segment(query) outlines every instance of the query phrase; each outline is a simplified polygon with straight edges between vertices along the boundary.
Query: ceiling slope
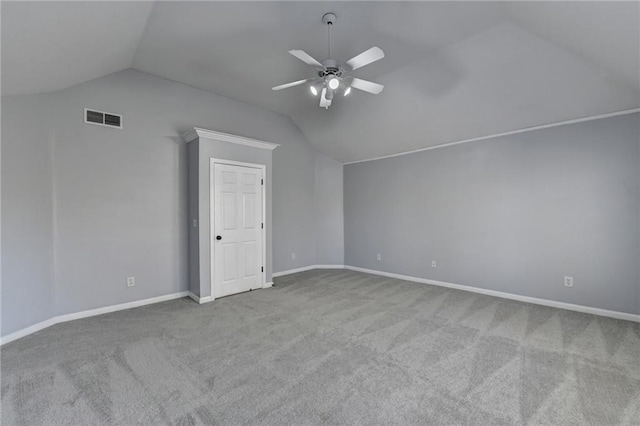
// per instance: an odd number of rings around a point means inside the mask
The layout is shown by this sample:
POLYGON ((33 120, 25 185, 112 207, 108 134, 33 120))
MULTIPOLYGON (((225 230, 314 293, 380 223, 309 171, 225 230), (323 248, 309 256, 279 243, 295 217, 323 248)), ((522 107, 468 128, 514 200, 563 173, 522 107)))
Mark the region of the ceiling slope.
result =
POLYGON ((385 91, 374 100, 362 96, 336 105, 324 114, 293 113, 293 119, 316 148, 344 162, 376 157, 540 125, 639 107, 639 98, 637 89, 612 77, 607 71, 511 23, 504 23, 441 50, 435 56, 379 77, 378 81, 385 85, 385 91))
POLYGON ((506 3, 508 14, 517 24, 559 46, 565 48, 598 66, 606 69, 611 76, 637 88, 640 84, 639 72, 640 30, 639 26, 640 14, 640 2, 636 1, 627 2, 615 1, 594 1, 572 2, 567 1, 545 2, 515 1, 506 3))
POLYGON ((9 95, 47 92, 61 89, 131 67, 135 53, 152 7, 152 2, 109 2, 105 1, 57 2, 19 2, 3 1, 1 5, 2 19, 1 51, 2 55, 2 95, 9 95))
POLYGON ((134 62, 134 68, 290 115, 302 109, 314 114, 321 112, 305 86, 275 93, 270 88, 279 84, 315 76, 313 69, 288 53, 291 49, 302 49, 320 61, 328 57, 328 39, 327 28, 320 18, 328 11, 333 11, 339 17, 332 29, 332 55, 343 62, 374 45, 382 46, 386 55, 385 59, 355 72, 355 76, 374 78, 417 61, 438 48, 459 40, 501 22, 505 15, 501 4, 378 2, 158 2, 155 7, 134 62))
POLYGON ((130 67, 288 115, 316 149, 344 163, 549 123, 640 107, 640 55, 638 2, 304 2, 157 2, 152 7, 147 3, 2 3, 3 94, 27 93, 54 90, 130 67), (312 69, 287 53, 292 49, 302 49, 321 61, 327 57, 327 30, 320 17, 330 10, 339 16, 332 30, 332 56, 343 62, 374 45, 385 50, 385 59, 353 72, 355 76, 385 84, 385 90, 377 96, 355 91, 346 98, 336 99, 329 110, 321 109, 305 85, 275 92, 270 87, 313 76, 312 69))

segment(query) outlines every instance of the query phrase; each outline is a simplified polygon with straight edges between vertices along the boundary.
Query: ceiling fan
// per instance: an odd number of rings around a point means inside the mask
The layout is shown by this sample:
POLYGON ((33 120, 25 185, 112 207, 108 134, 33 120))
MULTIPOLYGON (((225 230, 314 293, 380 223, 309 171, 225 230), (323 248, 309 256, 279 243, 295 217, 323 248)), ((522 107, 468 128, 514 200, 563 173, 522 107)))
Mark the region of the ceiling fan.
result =
POLYGON ((289 53, 304 62, 316 68, 317 77, 305 79, 276 86, 271 89, 275 91, 304 84, 310 82, 310 91, 315 96, 320 95, 320 101, 319 106, 328 109, 335 95, 341 91, 344 97, 350 93, 352 88, 378 95, 383 89, 384 85, 349 76, 347 73, 384 58, 384 52, 378 47, 373 47, 343 63, 331 58, 331 26, 335 23, 337 18, 334 13, 326 13, 321 20, 328 26, 328 34, 329 58, 320 62, 302 50, 290 50, 289 53))

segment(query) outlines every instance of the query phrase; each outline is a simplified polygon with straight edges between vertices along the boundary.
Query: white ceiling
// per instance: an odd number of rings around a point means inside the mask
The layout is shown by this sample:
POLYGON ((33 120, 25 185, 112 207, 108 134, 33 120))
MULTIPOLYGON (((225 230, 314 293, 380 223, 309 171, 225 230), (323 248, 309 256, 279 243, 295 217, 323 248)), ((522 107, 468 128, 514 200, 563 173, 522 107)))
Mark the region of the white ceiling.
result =
POLYGON ((632 2, 475 2, 59 2, 2 2, 2 95, 53 91, 130 67, 289 115, 315 148, 344 163, 542 124, 640 107, 640 31, 640 3, 632 2), (332 56, 343 61, 376 44, 384 50, 387 58, 355 72, 357 76, 385 84, 385 90, 378 96, 356 91, 347 98, 336 99, 329 110, 320 109, 305 85, 273 93, 271 86, 313 76, 313 69, 286 53, 292 49, 302 49, 318 59, 327 57, 327 31, 320 17, 329 10, 339 15, 332 31, 332 56))

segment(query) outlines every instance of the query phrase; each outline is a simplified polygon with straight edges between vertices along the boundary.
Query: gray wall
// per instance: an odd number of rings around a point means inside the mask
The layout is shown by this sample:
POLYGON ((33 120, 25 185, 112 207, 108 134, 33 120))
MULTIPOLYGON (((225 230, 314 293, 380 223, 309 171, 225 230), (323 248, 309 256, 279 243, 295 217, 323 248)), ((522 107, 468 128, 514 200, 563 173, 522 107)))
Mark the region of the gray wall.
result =
POLYGON ((319 153, 316 157, 315 188, 315 196, 316 264, 323 265, 344 265, 344 220, 343 197, 343 164, 319 153))
POLYGON ((640 235, 639 230, 640 208, 640 116, 636 114, 553 128, 368 162, 346 165, 344 173, 345 225, 345 262, 349 265, 553 300, 631 313, 640 313, 640 235), (574 277, 574 288, 563 287, 564 275, 574 277), (376 261, 376 253, 381 253, 383 261, 376 261), (431 259, 438 262, 436 269, 431 267, 431 259))
MULTIPOLYGON (((317 153, 301 145, 284 149, 278 147, 273 154, 273 187, 277 188, 274 192, 272 201, 274 206, 273 219, 274 234, 273 245, 273 271, 278 272, 300 267, 316 264, 315 253, 315 200, 314 196, 315 186, 315 164, 317 153), (296 258, 292 260, 291 253, 295 253, 296 258)), ((281 143, 277 141, 266 139, 272 142, 281 143)))
POLYGON ((1 277, 2 281, 1 332, 2 336, 50 318, 54 314, 53 301, 53 190, 51 175, 51 143, 46 110, 50 106, 49 96, 2 97, 2 161, 1 165, 2 179, 1 193, 2 197, 2 252, 1 277))
POLYGON ((5 320, 2 331, 4 335, 48 317, 173 293, 188 289, 188 257, 187 146, 178 135, 194 126, 275 142, 282 145, 273 154, 273 264, 283 269, 288 268, 288 260, 278 257, 296 250, 298 267, 315 264, 314 192, 317 155, 291 120, 282 115, 134 70, 126 70, 55 93, 34 96, 31 103, 21 107, 27 97, 7 98, 8 109, 3 98, 2 182, 3 186, 3 270, 2 301, 5 320), (123 131, 83 124, 82 114, 85 107, 124 114, 123 131), (42 306, 24 305, 23 300, 38 293, 53 295, 54 302, 42 306), (48 133, 43 127, 42 135, 22 118, 42 118, 53 117, 48 133), (40 238, 24 249, 15 242, 37 229, 40 238), (5 271, 4 265, 19 257, 25 266, 5 271), (51 99, 52 109, 35 108, 45 99, 51 99), (13 137, 3 137, 6 131, 29 138, 26 142, 13 137), (125 282, 127 276, 136 276, 136 286, 127 287, 125 282), (55 256, 55 267, 41 271, 41 264, 50 264, 55 256), (52 143, 52 161, 48 149, 47 134, 52 143), (21 229, 12 222, 24 221, 21 229), (23 215, 33 216, 29 224, 23 215), (37 203, 37 212, 28 211, 37 203), (52 214, 51 197, 55 193, 52 214), (55 278, 51 287, 51 270, 55 278), (20 204, 9 197, 20 198, 20 204), (48 202, 48 210, 40 207, 48 202), (20 250, 30 253, 26 258, 20 250), (14 104, 16 113, 10 114, 14 104))
MULTIPOLYGON (((289 233, 288 226, 306 220, 306 198, 313 199, 313 188, 305 185, 305 179, 313 182, 314 168, 301 169, 300 165, 317 154, 287 117, 129 69, 64 91, 60 96, 57 122, 65 124, 57 130, 54 169, 57 187, 56 294, 59 314, 171 293, 187 289, 187 184, 187 146, 175 135, 194 126, 202 127, 280 143, 288 161, 280 166, 278 179, 292 182, 298 191, 292 193, 281 187, 280 197, 291 207, 276 210, 285 223, 274 224, 276 232, 289 233), (77 116, 84 106, 122 113, 125 127, 122 131, 85 125, 77 116), (136 276, 136 287, 128 288, 124 283, 126 276, 136 276)), ((281 240, 286 246, 305 245, 314 238, 313 228, 298 229, 291 240, 281 240)), ((301 259, 304 265, 316 263, 312 255, 301 259)), ((201 169, 200 174, 209 172, 201 169)))

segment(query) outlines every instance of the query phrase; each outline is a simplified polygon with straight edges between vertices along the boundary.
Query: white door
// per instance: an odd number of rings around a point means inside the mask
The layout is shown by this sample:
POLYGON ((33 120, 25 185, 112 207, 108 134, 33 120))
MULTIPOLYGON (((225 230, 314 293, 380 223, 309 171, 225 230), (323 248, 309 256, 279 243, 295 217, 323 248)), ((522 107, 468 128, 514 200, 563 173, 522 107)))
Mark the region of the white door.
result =
POLYGON ((214 219, 213 234, 214 298, 220 297, 262 287, 263 256, 263 232, 262 169, 233 165, 214 163, 214 219))

